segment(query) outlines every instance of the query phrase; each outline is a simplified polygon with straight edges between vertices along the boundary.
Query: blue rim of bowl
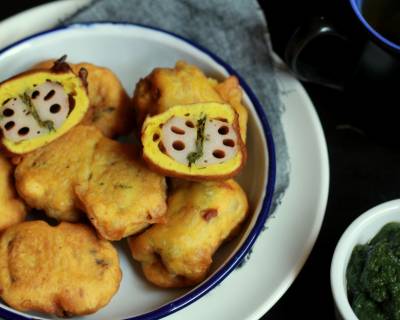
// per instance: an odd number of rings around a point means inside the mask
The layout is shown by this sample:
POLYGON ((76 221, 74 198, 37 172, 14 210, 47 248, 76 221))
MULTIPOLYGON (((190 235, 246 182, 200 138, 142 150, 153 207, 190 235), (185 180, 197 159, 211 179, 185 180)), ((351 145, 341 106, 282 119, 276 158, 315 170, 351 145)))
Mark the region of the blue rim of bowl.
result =
POLYGON ((368 31, 371 35, 388 47, 395 50, 396 52, 400 51, 400 46, 389 40, 383 36, 372 27, 364 17, 361 12, 361 8, 360 7, 361 5, 360 0, 349 0, 352 8, 355 14, 360 21, 368 31))
MULTIPOLYGON (((159 319, 167 316, 187 306, 200 298, 217 286, 222 280, 226 278, 245 257, 250 250, 260 233, 263 229, 270 212, 275 184, 276 174, 276 163, 275 150, 272 132, 265 113, 261 104, 258 100, 256 96, 242 77, 228 64, 219 57, 204 47, 175 33, 159 28, 142 24, 126 22, 117 22, 106 21, 102 22, 96 22, 74 23, 46 30, 24 38, 11 44, 0 50, 0 57, 9 50, 19 45, 28 41, 48 34, 67 30, 71 28, 85 27, 94 27, 97 25, 109 25, 123 27, 137 27, 162 33, 182 41, 200 51, 208 56, 227 71, 231 75, 236 76, 239 80, 241 86, 244 90, 253 104, 262 126, 267 145, 269 165, 267 183, 261 209, 259 215, 255 224, 244 242, 232 257, 216 272, 207 280, 184 295, 156 309, 133 317, 127 318, 124 320, 146 320, 159 319)), ((40 319, 33 316, 27 317, 16 314, 0 307, 0 316, 6 319, 21 320, 30 319, 40 319)))

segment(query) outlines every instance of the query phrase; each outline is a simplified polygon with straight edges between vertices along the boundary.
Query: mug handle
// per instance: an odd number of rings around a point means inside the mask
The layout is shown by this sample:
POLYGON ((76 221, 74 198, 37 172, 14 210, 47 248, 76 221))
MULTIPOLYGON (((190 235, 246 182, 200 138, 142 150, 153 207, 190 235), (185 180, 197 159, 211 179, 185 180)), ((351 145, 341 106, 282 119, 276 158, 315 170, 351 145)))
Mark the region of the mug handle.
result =
POLYGON ((347 43, 349 42, 348 38, 337 30, 333 24, 324 17, 314 17, 299 27, 294 33, 288 42, 285 51, 285 61, 290 68, 300 80, 314 83, 326 86, 332 88, 342 90, 345 82, 345 77, 343 74, 343 79, 335 79, 326 75, 323 75, 323 72, 308 72, 303 68, 301 68, 300 56, 303 52, 311 43, 313 41, 318 38, 328 36, 332 36, 336 37, 342 41, 347 43))

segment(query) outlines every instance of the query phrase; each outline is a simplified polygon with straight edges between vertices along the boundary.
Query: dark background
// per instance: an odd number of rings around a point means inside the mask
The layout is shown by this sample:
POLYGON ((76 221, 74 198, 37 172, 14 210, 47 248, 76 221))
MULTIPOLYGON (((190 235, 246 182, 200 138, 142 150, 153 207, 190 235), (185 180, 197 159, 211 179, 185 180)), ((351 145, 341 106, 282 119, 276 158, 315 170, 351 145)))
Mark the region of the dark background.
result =
MULTIPOLYGON (((330 164, 330 192, 326 214, 319 237, 311 254, 300 274, 291 287, 272 309, 262 319, 268 320, 283 319, 334 319, 334 308, 330 288, 329 272, 331 260, 336 243, 348 225, 359 215, 373 206, 399 197, 400 166, 399 121, 397 116, 399 84, 400 74, 396 56, 389 56, 370 43, 368 36, 360 26, 351 11, 347 0, 304 1, 282 0, 259 0, 264 10, 269 26, 274 49, 282 58, 288 41, 298 26, 303 25, 315 16, 324 16, 334 24, 338 31, 346 34, 350 41, 346 43, 333 39, 316 40, 302 59, 325 70, 330 75, 344 79, 344 90, 336 90, 310 83, 303 83, 318 112, 327 140, 330 164)), ((30 7, 51 1, 20 1, 4 2, 0 15, 1 20, 30 7)))

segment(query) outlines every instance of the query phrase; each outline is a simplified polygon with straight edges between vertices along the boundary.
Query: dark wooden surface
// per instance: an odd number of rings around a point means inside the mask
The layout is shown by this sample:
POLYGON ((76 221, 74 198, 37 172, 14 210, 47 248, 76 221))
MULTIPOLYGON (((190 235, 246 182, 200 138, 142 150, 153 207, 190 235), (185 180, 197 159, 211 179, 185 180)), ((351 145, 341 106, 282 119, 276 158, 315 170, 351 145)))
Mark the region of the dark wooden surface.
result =
MULTIPOLYGON (((319 116, 325 133, 328 146, 331 178, 328 205, 321 231, 313 250, 303 269, 291 287, 277 303, 262 319, 266 320, 285 319, 333 319, 333 303, 331 293, 329 276, 331 259, 336 243, 348 225, 359 215, 371 207, 388 200, 398 198, 400 193, 400 169, 399 127, 397 117, 398 100, 396 87, 392 85, 400 82, 397 64, 390 65, 385 72, 378 72, 372 67, 378 65, 385 59, 379 51, 368 45, 354 65, 358 65, 343 91, 338 91, 308 83, 304 85, 314 104, 319 116)), ((357 26, 347 6, 347 0, 330 0, 324 1, 260 0, 268 21, 274 49, 282 57, 288 40, 296 28, 314 16, 324 15, 333 21, 339 29, 353 37, 357 26)), ((36 0, 7 2, 0 12, 0 20, 27 8, 50 1, 36 0)), ((325 47, 314 56, 325 64, 337 64, 338 68, 342 67, 339 57, 343 57, 343 52, 325 47)), ((367 41, 367 36, 361 32, 357 34, 355 41, 367 41)))

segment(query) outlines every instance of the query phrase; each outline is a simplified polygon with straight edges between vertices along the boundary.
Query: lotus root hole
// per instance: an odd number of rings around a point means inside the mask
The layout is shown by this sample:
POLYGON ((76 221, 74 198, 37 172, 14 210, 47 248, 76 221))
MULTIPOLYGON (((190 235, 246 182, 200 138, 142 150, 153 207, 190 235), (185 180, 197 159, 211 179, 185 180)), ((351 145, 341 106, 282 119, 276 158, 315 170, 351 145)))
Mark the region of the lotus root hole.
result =
POLYGON ((11 122, 7 122, 4 127, 5 127, 6 130, 11 130, 14 126, 15 125, 14 121, 9 121, 11 122))
POLYGON ((75 100, 72 94, 69 94, 68 97, 69 109, 69 113, 71 113, 75 106, 75 100))
POLYGON ((214 150, 213 152, 213 156, 218 159, 221 159, 225 157, 225 152, 222 150, 216 149, 218 150, 214 150))
POLYGON ((61 110, 61 106, 58 104, 53 104, 50 108, 50 112, 54 114, 59 112, 61 110))
POLYGON ((188 120, 185 122, 185 125, 190 128, 194 128, 194 126, 193 122, 192 122, 188 120))
POLYGON ((230 147, 234 147, 235 145, 235 144, 234 140, 230 139, 224 139, 223 142, 224 145, 230 147))
POLYGON ((153 136, 153 141, 157 141, 160 137, 161 136, 157 133, 156 132, 153 136))
POLYGON ((175 150, 180 151, 184 149, 185 149, 185 144, 181 141, 177 140, 179 141, 174 141, 172 145, 175 150))
POLYGON ((190 116, 190 113, 187 113, 183 115, 187 117, 190 116))
POLYGON ((33 93, 31 94, 31 98, 34 99, 40 95, 40 92, 37 90, 33 91, 33 93))
POLYGON ((6 117, 9 117, 13 115, 14 115, 14 110, 7 108, 3 111, 3 115, 6 117))
POLYGON ((23 136, 29 133, 30 129, 27 127, 23 127, 19 129, 18 132, 19 135, 23 136))
POLYGON ((10 101, 11 98, 6 99, 5 101, 3 101, 2 105, 4 105, 9 101, 10 101))
POLYGON ((164 144, 161 142, 159 142, 158 147, 161 152, 165 153, 166 151, 164 144))
POLYGON ((221 126, 218 130, 219 134, 224 135, 228 134, 229 130, 230 129, 226 126, 221 126))
POLYGON ((55 90, 50 90, 44 98, 44 100, 49 100, 52 96, 53 98, 54 93, 55 95, 55 90))
POLYGON ((180 135, 184 135, 185 133, 186 132, 182 129, 178 127, 174 126, 172 126, 171 129, 171 131, 175 133, 176 134, 180 135))

